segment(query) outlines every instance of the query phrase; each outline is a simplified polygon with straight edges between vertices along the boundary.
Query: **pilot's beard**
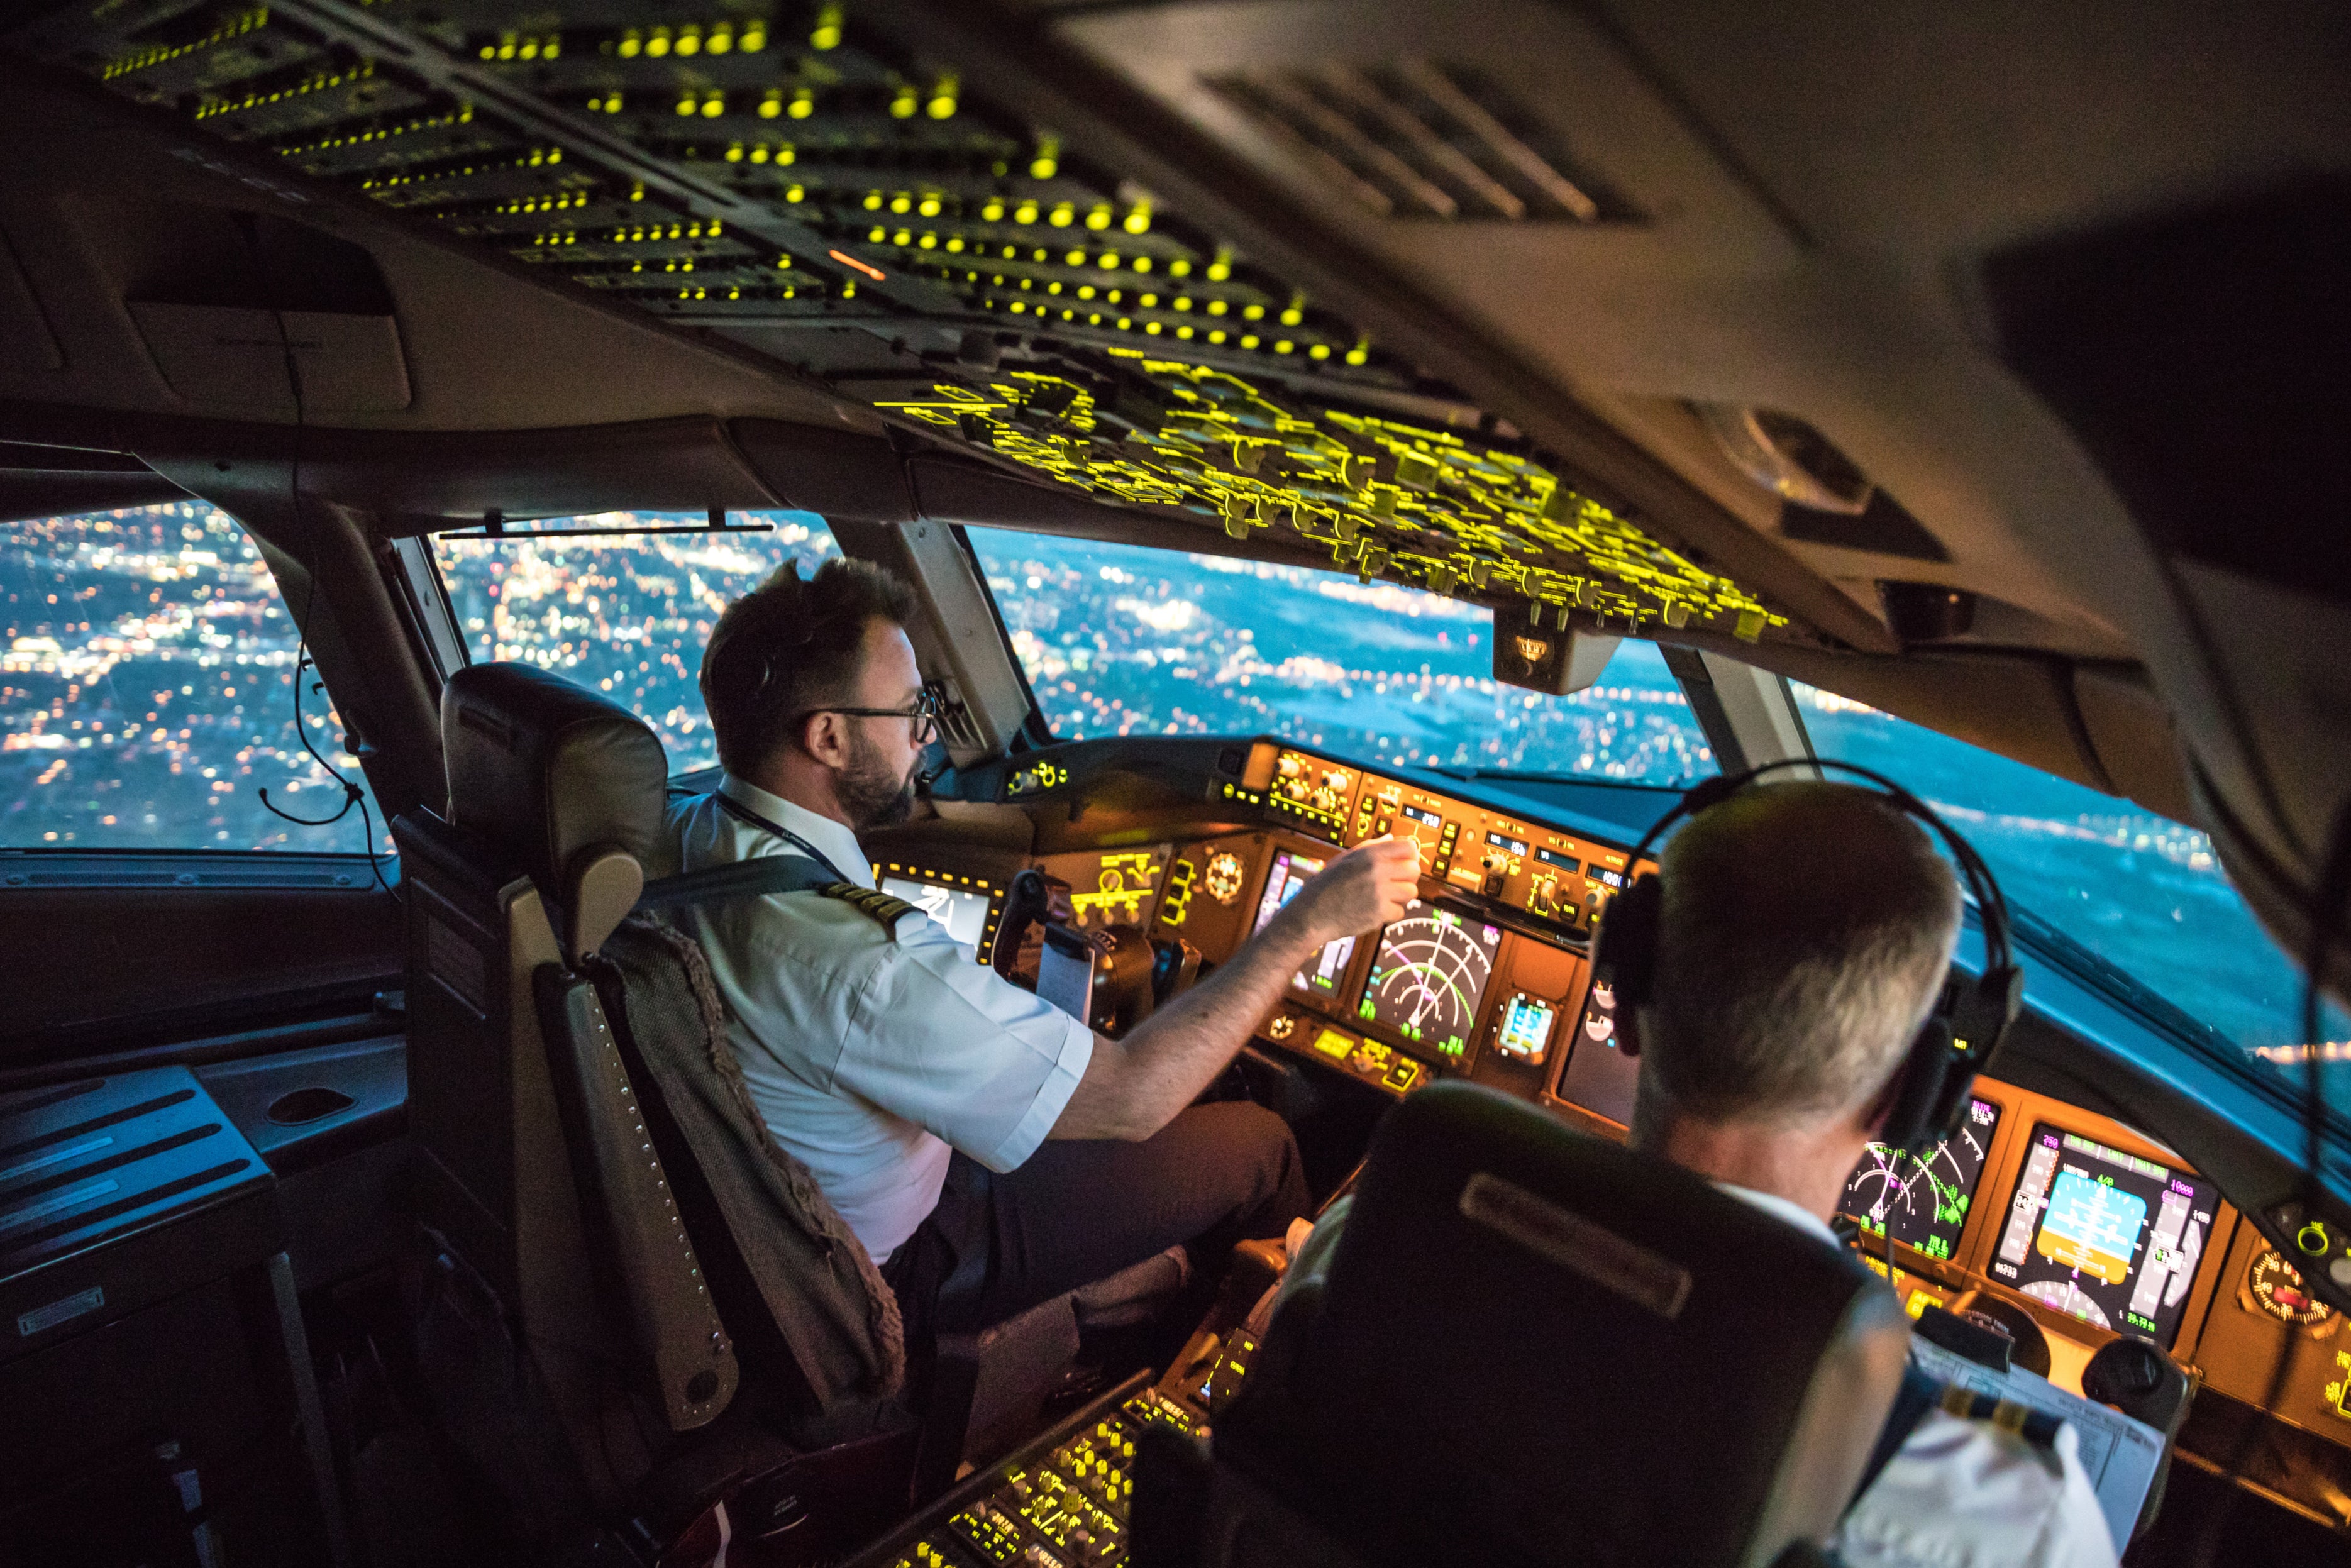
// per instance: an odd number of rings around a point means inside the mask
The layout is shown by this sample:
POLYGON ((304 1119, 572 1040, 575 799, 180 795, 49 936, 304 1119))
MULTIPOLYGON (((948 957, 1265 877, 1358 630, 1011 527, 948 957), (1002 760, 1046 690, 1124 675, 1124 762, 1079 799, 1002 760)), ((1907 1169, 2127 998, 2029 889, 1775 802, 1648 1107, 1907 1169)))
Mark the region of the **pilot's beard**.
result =
POLYGON ((836 796, 856 831, 862 832, 904 822, 911 815, 915 793, 914 773, 920 758, 903 774, 894 774, 875 747, 862 735, 852 732, 850 763, 835 784, 836 796))

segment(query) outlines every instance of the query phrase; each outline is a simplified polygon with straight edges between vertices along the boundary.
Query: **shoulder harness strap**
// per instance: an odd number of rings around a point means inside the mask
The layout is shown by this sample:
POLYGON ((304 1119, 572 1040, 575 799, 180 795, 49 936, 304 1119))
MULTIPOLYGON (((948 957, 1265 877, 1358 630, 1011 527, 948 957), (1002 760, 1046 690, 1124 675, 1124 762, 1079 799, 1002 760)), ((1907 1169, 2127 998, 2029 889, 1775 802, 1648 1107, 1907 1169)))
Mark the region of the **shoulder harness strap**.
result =
POLYGON ((1906 1367, 1903 1383, 1845 1511, 1849 1512, 1930 1412, 1938 1408, 1964 1419, 1981 1420, 2021 1437, 2038 1449, 2053 1449, 2063 1417, 2014 1402, 1935 1379, 1912 1365, 1906 1367))
POLYGON ((1941 1401, 1948 1389, 1945 1385, 1919 1371, 1915 1365, 1906 1364, 1903 1379, 1893 1406, 1872 1448, 1862 1475, 1844 1510, 1849 1513, 1926 1416, 1941 1401))
POLYGON ((830 868, 805 855, 784 854, 724 863, 655 880, 647 885, 633 908, 640 912, 716 904, 745 898, 810 891, 846 904, 877 922, 894 941, 898 921, 917 908, 906 901, 839 879, 830 868))

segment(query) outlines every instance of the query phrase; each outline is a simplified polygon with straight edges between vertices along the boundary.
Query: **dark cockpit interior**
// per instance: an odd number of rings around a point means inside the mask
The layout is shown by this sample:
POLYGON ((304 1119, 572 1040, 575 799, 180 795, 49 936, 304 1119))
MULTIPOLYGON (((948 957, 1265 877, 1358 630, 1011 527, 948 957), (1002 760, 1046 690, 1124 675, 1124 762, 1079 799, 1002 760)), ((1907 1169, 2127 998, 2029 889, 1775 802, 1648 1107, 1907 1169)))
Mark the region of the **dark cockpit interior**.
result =
POLYGON ((1759 8, 1623 0, 32 0, 0 20, 0 1563, 1123 1564, 1823 1561, 1908 1361, 1957 1414, 2068 1441, 2126 1563, 2340 1563, 2351 1549, 2351 669, 2340 393, 2351 350, 2351 21, 2334 5, 1759 8), (696 672, 718 614, 781 565, 871 561, 905 580, 932 740, 913 818, 862 836, 883 917, 935 920, 980 965, 1120 1040, 1220 970, 1335 858, 1374 839, 1416 842, 1418 895, 1399 918, 1315 952, 1201 1098, 1272 1111, 1294 1135, 1314 1207, 1353 1206, 1328 1279, 1297 1269, 1306 1228, 1204 1260, 1176 1247, 987 1325, 914 1346, 862 1242, 758 1122, 705 956, 674 914, 746 892, 684 869, 664 816, 722 778, 696 672), (1597 939, 1687 788, 1776 764, 1885 771, 1984 854, 2009 907, 1968 902, 1953 984, 2014 953, 2023 999, 1946 1128, 1851 1172, 1829 1255, 1627 1144, 1641 1071, 1597 939))

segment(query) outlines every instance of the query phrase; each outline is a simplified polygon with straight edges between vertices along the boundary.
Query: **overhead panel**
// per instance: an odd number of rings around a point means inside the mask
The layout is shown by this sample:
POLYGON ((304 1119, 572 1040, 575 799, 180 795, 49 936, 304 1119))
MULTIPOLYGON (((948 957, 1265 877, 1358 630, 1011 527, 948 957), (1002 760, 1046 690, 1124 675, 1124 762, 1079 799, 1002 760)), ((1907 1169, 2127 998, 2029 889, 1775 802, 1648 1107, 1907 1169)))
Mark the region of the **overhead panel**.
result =
MULTIPOLYGON (((269 6, 150 3, 74 5, 16 32, 14 45, 218 138, 636 311, 755 345, 954 449, 1165 519, 1172 548, 1202 528, 1314 549, 1343 571, 1491 601, 1532 600, 1536 614, 1627 632, 1687 627, 1742 637, 1803 635, 1781 609, 1593 497, 1544 452, 1075 140, 991 105, 959 67, 832 4, 351 5, 319 0, 269 6)), ((1601 225, 1622 214, 1616 196, 1571 164, 1490 82, 1439 61, 1401 60, 1370 71, 1237 73, 1217 85, 1239 107, 1331 166, 1366 204, 1443 220, 1601 225)))

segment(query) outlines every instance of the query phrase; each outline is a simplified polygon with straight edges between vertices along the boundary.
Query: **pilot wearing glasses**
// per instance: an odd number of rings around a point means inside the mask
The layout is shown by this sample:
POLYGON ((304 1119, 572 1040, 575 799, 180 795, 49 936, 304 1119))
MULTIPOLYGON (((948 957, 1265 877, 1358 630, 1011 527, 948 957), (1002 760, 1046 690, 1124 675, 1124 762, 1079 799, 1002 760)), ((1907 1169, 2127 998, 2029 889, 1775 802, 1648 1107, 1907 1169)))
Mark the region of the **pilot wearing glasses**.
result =
MULTIPOLYGON (((684 911, 729 1009, 728 1032, 754 1106, 779 1145, 805 1164, 897 1295, 918 1380, 936 1332, 977 1329, 1180 1244, 1211 1268, 1237 1239, 1280 1236, 1307 1202, 1298 1149, 1280 1118, 1250 1103, 1191 1104, 1230 1061, 1297 969, 1328 941, 1381 927, 1414 895, 1418 856, 1407 842, 1381 840, 1342 854, 1232 959, 1115 1041, 972 960, 939 923, 886 902, 799 891, 684 911)), ((850 891, 875 885, 857 834, 905 820, 937 716, 904 629, 914 608, 909 586, 871 563, 831 559, 805 581, 790 565, 727 608, 706 646, 700 680, 726 776, 716 790, 685 804, 674 819, 684 870, 776 854, 804 854, 850 891)))

